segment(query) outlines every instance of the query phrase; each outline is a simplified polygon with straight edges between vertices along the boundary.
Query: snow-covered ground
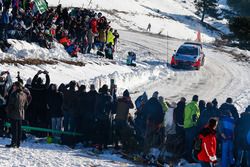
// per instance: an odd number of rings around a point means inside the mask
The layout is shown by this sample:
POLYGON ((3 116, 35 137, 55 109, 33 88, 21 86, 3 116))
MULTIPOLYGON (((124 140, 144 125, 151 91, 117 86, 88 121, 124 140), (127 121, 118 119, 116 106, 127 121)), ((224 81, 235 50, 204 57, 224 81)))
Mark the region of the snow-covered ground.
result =
MULTIPOLYGON (((65 7, 75 6, 95 9, 95 10, 103 12, 108 18, 112 20, 112 26, 118 29, 130 29, 145 32, 148 24, 151 23, 151 32, 157 34, 168 35, 176 38, 188 40, 195 40, 196 38, 197 31, 200 31, 202 35, 203 41, 210 42, 214 40, 215 38, 219 38, 219 34, 205 27, 200 23, 200 19, 195 13, 195 7, 193 1, 187 0, 188 1, 178 0, 128 0, 124 1, 120 0, 91 0, 87 1, 71 0, 72 1, 64 0, 56 1, 52 0, 48 0, 48 3, 53 6, 57 6, 59 2, 65 7)), ((224 33, 229 33, 226 20, 216 20, 208 17, 205 21, 211 25, 218 29, 224 33)), ((223 1, 220 2, 223 4, 223 1)))
MULTIPOLYGON (((219 35, 211 32, 197 23, 197 16, 194 15, 194 5, 188 1, 185 3, 178 0, 170 0, 166 1, 154 0, 128 0, 124 1, 116 0, 92 0, 91 3, 73 0, 59 0, 65 6, 82 6, 86 7, 97 8, 104 13, 114 21, 113 25, 118 28, 125 29, 129 27, 134 30, 144 31, 150 21, 152 25, 152 32, 156 34, 160 32, 179 39, 174 39, 152 34, 125 31, 119 30, 121 38, 113 61, 98 57, 94 54, 84 55, 80 54, 78 58, 70 58, 61 45, 57 44, 55 49, 49 50, 41 48, 34 44, 29 44, 23 41, 12 40, 8 41, 13 44, 7 53, 0 52, 1 60, 8 59, 14 60, 35 59, 51 61, 56 61, 56 64, 51 65, 45 64, 42 65, 0 64, 0 70, 9 70, 14 79, 19 70, 22 78, 26 81, 29 77, 33 77, 38 70, 45 70, 49 71, 52 83, 67 83, 71 80, 75 80, 87 85, 94 83, 98 89, 102 84, 109 84, 110 79, 115 79, 118 89, 118 94, 121 94, 124 89, 128 88, 132 95, 133 100, 145 91, 151 96, 154 91, 159 91, 160 95, 165 97, 169 102, 176 101, 183 96, 189 101, 195 93, 202 99, 209 101, 216 97, 221 104, 229 96, 233 97, 240 112, 250 103, 250 90, 248 86, 250 85, 250 79, 249 75, 250 69, 249 63, 243 62, 236 59, 231 53, 247 55, 250 56, 249 52, 228 48, 222 48, 226 51, 219 50, 211 45, 205 45, 204 50, 206 57, 205 66, 199 71, 191 71, 170 69, 167 65, 175 49, 185 41, 181 39, 187 39, 194 40, 196 37, 196 31, 201 29, 203 41, 210 41, 219 35), (137 67, 132 67, 126 66, 126 57, 128 51, 134 51, 137 55, 137 67), (64 61, 75 62, 82 62, 85 66, 71 65, 64 61)), ((134 164, 121 158, 110 150, 99 156, 87 155, 88 149, 80 146, 73 150, 67 147, 53 144, 37 143, 33 139, 23 143, 19 149, 10 149, 4 148, 4 145, 10 142, 9 139, 4 139, 0 138, 0 166, 6 167, 15 166, 39 166, 45 167, 74 166, 137 166, 134 164)), ((56 1, 48 0, 49 4, 54 5, 59 4, 56 1)), ((213 20, 224 26, 223 21, 213 20)))
POLYGON ((3 167, 97 167, 95 166, 103 167, 107 167, 111 166, 116 167, 125 167, 134 166, 136 165, 124 159, 122 159, 120 155, 113 154, 111 150, 105 151, 103 154, 94 156, 95 155, 88 154, 91 148, 85 148, 79 144, 74 150, 68 147, 55 144, 48 144, 44 141, 40 141, 36 139, 31 139, 23 143, 21 147, 18 149, 9 148, 5 148, 5 145, 10 143, 10 139, 6 139, 0 138, 0 166, 3 167))
MULTIPOLYGON (((60 62, 55 65, 16 65, 4 64, 0 65, 0 70, 9 70, 14 79, 16 72, 20 71, 22 76, 25 80, 32 76, 39 70, 45 70, 49 71, 51 78, 51 82, 59 84, 62 82, 66 83, 72 80, 76 80, 88 85, 92 83, 96 84, 97 88, 102 84, 107 83, 108 85, 111 78, 115 79, 119 89, 119 94, 127 87, 131 93, 133 100, 146 90, 149 96, 156 90, 169 101, 176 101, 182 96, 186 97, 189 101, 192 95, 197 94, 203 99, 207 101, 212 100, 215 96, 221 104, 229 95, 234 98, 238 108, 242 111, 250 101, 248 84, 250 84, 249 72, 250 70, 248 63, 236 61, 234 56, 219 50, 207 44, 204 49, 206 56, 206 62, 204 67, 199 71, 195 71, 175 70, 167 67, 170 57, 173 52, 183 41, 169 38, 167 43, 167 38, 149 34, 124 31, 120 31, 121 38, 114 61, 98 58, 94 55, 80 55, 79 60, 65 56, 63 56, 65 51, 59 47, 50 51, 19 41, 10 49, 8 53, 0 53, 6 57, 18 60, 21 54, 22 59, 25 57, 43 59, 45 53, 48 60, 52 59, 55 57, 59 60, 63 60, 81 61, 85 63, 85 66, 79 66, 71 65, 60 62), (126 56, 128 51, 134 51, 137 55, 137 67, 128 67, 125 63, 126 56)), ((41 144, 33 143, 29 141, 23 144, 20 149, 9 149, 3 148, 7 141, 0 139, 0 145, 3 149, 0 149, 0 166, 7 166, 76 166, 137 166, 122 159, 117 155, 113 155, 109 151, 98 158, 86 155, 87 150, 83 148, 72 150, 64 146, 41 144)))

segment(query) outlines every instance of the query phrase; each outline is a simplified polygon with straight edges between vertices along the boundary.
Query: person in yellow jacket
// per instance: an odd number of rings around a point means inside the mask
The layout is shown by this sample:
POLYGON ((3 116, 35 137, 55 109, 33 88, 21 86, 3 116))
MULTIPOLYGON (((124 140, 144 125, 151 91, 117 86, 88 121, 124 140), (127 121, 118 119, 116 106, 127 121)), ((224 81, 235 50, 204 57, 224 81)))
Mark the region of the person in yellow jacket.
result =
POLYGON ((115 36, 113 34, 113 30, 111 27, 108 31, 107 36, 107 44, 111 43, 112 45, 113 46, 114 46, 114 42, 115 36))
POLYGON ((196 135, 197 131, 196 125, 200 115, 200 111, 198 105, 198 99, 199 99, 197 95, 194 95, 191 102, 190 103, 186 105, 184 113, 184 120, 185 138, 185 147, 186 159, 191 162, 193 161, 192 157, 192 153, 193 141, 196 135))

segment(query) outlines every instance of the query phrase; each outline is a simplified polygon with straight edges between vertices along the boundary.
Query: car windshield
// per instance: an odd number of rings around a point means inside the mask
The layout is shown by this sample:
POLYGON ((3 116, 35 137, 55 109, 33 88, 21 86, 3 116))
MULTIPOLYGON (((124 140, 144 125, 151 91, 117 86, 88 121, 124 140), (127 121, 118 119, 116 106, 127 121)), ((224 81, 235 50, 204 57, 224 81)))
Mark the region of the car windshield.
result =
POLYGON ((198 55, 198 48, 197 47, 189 46, 182 46, 178 49, 177 54, 190 55, 198 55))

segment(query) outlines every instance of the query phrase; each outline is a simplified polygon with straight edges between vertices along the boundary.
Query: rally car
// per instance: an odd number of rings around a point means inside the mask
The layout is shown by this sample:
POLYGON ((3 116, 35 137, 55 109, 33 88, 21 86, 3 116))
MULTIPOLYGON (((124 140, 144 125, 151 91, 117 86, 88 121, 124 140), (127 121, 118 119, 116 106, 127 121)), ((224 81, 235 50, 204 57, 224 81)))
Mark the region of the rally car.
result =
POLYGON ((199 70, 202 65, 203 67, 205 60, 205 56, 202 49, 202 45, 198 43, 192 43, 186 42, 188 43, 185 43, 178 48, 177 52, 174 53, 171 60, 171 66, 175 68, 183 68, 194 69, 199 70))

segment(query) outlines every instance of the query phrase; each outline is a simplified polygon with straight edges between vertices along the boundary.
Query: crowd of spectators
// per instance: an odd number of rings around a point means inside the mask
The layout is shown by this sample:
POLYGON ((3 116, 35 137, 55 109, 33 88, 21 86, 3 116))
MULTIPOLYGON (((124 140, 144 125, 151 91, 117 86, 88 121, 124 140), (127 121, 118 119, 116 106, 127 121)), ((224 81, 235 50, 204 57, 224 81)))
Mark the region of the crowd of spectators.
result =
POLYGON ((93 48, 100 52, 104 52, 103 55, 111 59, 113 58, 114 47, 117 43, 119 36, 118 32, 110 27, 110 23, 105 16, 103 16, 101 12, 97 13, 93 10, 78 8, 64 8, 59 4, 56 8, 48 7, 46 11, 42 13, 38 11, 34 2, 29 0, 23 1, 18 1, 18 5, 12 1, 7 0, 3 0, 1 11, 0 30, 0 46, 3 51, 6 51, 10 46, 6 40, 10 38, 21 40, 25 40, 29 42, 35 42, 41 46, 49 49, 53 47, 53 42, 58 42, 62 44, 67 52, 72 56, 76 57, 78 52, 84 53, 90 53, 93 48))

